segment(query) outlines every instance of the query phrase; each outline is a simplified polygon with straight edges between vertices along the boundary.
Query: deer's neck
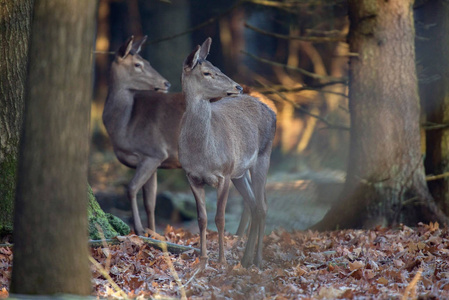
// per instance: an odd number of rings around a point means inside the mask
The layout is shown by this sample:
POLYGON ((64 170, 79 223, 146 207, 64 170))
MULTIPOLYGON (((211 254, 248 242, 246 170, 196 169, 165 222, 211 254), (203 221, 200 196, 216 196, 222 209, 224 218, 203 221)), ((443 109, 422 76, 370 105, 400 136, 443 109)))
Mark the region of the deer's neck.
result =
POLYGON ((109 133, 110 134, 114 134, 120 131, 125 129, 130 120, 132 112, 134 99, 134 93, 129 90, 125 89, 115 88, 111 88, 108 93, 103 113, 103 121, 109 133))
POLYGON ((183 130, 187 139, 189 144, 195 147, 198 147, 200 151, 210 143, 212 127, 211 124, 212 115, 211 104, 209 101, 198 99, 189 99, 192 101, 187 101, 186 111, 185 113, 183 130))

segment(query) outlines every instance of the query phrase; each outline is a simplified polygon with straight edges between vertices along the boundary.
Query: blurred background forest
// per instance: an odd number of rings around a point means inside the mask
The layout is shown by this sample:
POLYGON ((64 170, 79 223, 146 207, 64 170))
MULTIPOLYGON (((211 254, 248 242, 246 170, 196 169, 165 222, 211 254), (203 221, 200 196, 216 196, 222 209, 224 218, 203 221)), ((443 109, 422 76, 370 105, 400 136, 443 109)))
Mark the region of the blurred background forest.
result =
MULTIPOLYGON (((101 119, 108 88, 108 71, 116 50, 131 35, 139 37, 147 35, 148 39, 140 54, 150 62, 155 69, 171 83, 171 92, 181 92, 180 79, 182 62, 188 53, 209 36, 213 39, 212 48, 208 59, 230 77, 257 96, 270 99, 275 104, 277 112, 277 127, 267 188, 269 207, 267 222, 267 232, 277 227, 289 229, 305 229, 320 220, 337 197, 343 186, 349 145, 348 76, 348 61, 351 54, 346 39, 349 29, 347 2, 314 0, 274 2, 257 0, 237 1, 177 0, 167 1, 99 0, 95 61, 95 91, 91 117, 92 142, 89 169, 89 181, 103 209, 120 217, 129 223, 132 216, 126 194, 126 187, 134 172, 118 162, 112 150, 112 146, 101 119)), ((196 231, 195 204, 182 170, 158 170, 158 197, 156 209, 157 223, 159 229, 167 223, 174 224, 193 220, 191 229, 196 231)), ((242 207, 240 196, 232 191, 227 210, 227 231, 235 233, 242 207)), ((215 191, 209 190, 208 197, 210 206, 215 206, 215 191)), ((428 34, 429 27, 416 26, 418 34, 428 34)), ((420 13, 415 11, 415 24, 421 24, 420 13)), ((432 74, 424 74, 423 81, 432 82, 432 74)), ((212 215, 209 228, 214 228, 212 215)), ((207 209, 212 214, 216 209, 207 209)))

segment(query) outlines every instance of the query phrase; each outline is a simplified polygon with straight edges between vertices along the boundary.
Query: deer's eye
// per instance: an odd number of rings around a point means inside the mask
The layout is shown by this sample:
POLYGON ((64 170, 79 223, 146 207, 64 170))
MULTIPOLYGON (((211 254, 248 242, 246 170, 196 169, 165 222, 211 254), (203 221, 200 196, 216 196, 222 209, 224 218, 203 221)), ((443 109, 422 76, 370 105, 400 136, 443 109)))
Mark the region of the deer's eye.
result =
POLYGON ((141 67, 142 65, 140 63, 136 63, 133 65, 137 68, 141 67))
POLYGON ((203 75, 206 76, 211 76, 211 73, 207 72, 204 72, 203 75))

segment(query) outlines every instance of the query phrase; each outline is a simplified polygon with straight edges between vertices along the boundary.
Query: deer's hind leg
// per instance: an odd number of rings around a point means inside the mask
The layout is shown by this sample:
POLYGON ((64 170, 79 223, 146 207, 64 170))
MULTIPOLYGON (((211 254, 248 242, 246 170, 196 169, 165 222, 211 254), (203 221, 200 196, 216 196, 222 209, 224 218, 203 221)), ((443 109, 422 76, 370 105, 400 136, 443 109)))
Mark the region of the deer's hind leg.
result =
POLYGON ((205 266, 208 258, 207 253, 206 240, 207 218, 207 214, 205 200, 205 195, 204 184, 197 184, 188 176, 190 187, 194 195, 195 201, 196 201, 197 215, 198 224, 200 232, 200 245, 201 259, 205 266))
POLYGON ((254 218, 256 211, 256 204, 255 195, 251 186, 251 182, 248 170, 242 178, 236 178, 232 180, 236 188, 242 196, 251 213, 252 222, 247 242, 245 249, 244 255, 241 262, 244 267, 249 267, 253 263, 254 257, 254 252, 256 244, 257 238, 257 232, 258 228, 254 222, 254 218))
POLYGON ((260 268, 262 265, 262 257, 263 239, 265 230, 265 226, 267 210, 267 204, 265 188, 267 175, 270 163, 270 153, 259 156, 257 163, 251 170, 252 186, 255 196, 256 207, 254 219, 252 226, 256 227, 257 225, 258 229, 256 255, 254 260, 254 264, 260 268))
POLYGON ((219 257, 218 261, 221 263, 225 263, 226 261, 224 254, 224 238, 225 216, 225 210, 229 192, 230 180, 229 176, 219 181, 217 189, 217 208, 216 212, 215 221, 217 227, 219 239, 219 257))
POLYGON ((156 171, 157 167, 159 166, 161 161, 158 159, 151 158, 147 158, 141 163, 137 166, 135 174, 128 187, 128 198, 130 199, 132 210, 134 229, 137 235, 144 235, 145 231, 142 225, 138 209, 137 200, 137 193, 156 171))
POLYGON ((157 185, 157 169, 151 176, 148 181, 144 184, 143 189, 143 194, 144 204, 147 216, 148 226, 149 230, 156 231, 155 220, 155 207, 156 203, 157 185))
MULTIPOLYGON (((244 207, 236 234, 238 236, 241 238, 244 236, 245 232, 249 232, 249 230, 247 231, 249 225, 250 227, 250 209, 247 202, 243 198, 243 203, 244 207)), ((236 187, 236 188, 242 197, 244 197, 243 195, 244 191, 240 191, 238 187, 236 187)), ((247 172, 249 175, 248 171, 247 172)))

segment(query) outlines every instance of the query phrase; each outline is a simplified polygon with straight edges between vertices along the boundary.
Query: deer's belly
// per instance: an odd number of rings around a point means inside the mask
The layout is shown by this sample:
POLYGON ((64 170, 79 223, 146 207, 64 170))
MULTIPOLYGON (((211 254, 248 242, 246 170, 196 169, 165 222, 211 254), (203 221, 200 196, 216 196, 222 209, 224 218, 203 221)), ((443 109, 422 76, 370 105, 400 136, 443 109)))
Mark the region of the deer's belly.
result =
POLYGON ((140 161, 141 160, 139 156, 131 152, 124 151, 118 150, 116 150, 114 151, 117 158, 120 162, 128 167, 132 168, 136 168, 140 161))
POLYGON ((196 186, 201 186, 205 184, 209 185, 217 189, 220 176, 219 176, 212 174, 204 174, 198 173, 192 172, 194 173, 187 173, 188 178, 190 183, 196 186))

